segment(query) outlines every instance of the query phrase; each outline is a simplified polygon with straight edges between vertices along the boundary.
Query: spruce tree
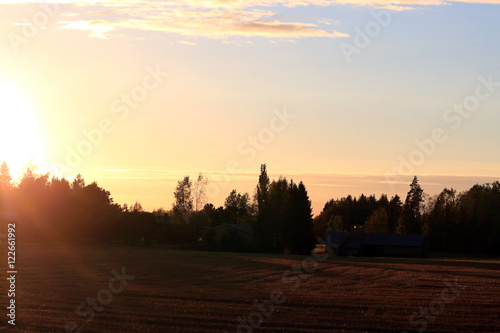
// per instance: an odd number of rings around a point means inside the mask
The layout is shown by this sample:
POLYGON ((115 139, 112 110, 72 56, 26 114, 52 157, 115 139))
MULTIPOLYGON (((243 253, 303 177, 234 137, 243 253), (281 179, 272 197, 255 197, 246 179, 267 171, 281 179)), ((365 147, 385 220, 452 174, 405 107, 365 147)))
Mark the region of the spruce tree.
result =
POLYGON ((415 176, 410 186, 410 190, 407 195, 405 202, 403 206, 402 213, 399 219, 398 224, 398 228, 397 232, 400 234, 422 234, 422 204, 424 200, 423 195, 423 191, 418 182, 417 176, 415 176))

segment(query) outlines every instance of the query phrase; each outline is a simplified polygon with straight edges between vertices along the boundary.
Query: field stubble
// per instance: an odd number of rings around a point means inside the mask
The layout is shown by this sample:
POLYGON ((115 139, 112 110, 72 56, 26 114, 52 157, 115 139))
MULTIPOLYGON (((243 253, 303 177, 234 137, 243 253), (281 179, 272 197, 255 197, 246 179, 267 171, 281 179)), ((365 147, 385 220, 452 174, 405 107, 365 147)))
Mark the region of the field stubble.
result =
MULTIPOLYGON (((5 318, 0 325, 1 332, 10 329, 19 332, 65 332, 66 323, 73 321, 85 332, 236 332, 238 325, 237 317, 245 318, 256 309, 252 302, 268 300, 273 289, 281 291, 286 298, 284 304, 276 305, 273 313, 253 332, 399 332, 403 331, 414 332, 419 327, 412 327, 409 322, 410 315, 439 297, 447 279, 466 287, 428 326, 426 332, 500 332, 500 261, 488 261, 368 258, 331 258, 317 267, 296 289, 284 282, 282 275, 296 265, 300 266, 304 257, 298 256, 201 252, 111 246, 66 248, 30 246, 18 249, 18 278, 16 294, 17 315, 15 328, 9 327, 5 318), (89 322, 75 311, 81 303, 107 286, 113 269, 119 271, 122 267, 135 278, 123 292, 113 295, 112 301, 89 322)), ((7 306, 7 280, 1 279, 0 303, 7 306)), ((1 263, 0 270, 6 272, 5 263, 1 263)))

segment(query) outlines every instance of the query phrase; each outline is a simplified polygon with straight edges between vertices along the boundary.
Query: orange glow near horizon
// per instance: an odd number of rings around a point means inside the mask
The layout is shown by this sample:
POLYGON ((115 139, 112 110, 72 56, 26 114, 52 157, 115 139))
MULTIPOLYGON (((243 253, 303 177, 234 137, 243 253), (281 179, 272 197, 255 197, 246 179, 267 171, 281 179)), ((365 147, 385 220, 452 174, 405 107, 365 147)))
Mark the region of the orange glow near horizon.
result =
POLYGON ((31 160, 39 161, 43 160, 43 136, 37 118, 30 100, 18 86, 0 81, 0 108, 1 112, 0 131, 0 161, 6 161, 15 181, 23 167, 31 160))

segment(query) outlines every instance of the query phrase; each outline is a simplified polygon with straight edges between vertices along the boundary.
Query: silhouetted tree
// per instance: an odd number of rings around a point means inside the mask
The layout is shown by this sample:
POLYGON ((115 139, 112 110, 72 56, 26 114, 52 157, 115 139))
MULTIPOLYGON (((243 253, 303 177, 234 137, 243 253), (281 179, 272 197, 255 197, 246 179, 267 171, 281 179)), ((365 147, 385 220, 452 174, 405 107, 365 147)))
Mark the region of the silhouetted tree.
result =
POLYGON ((144 210, 141 203, 137 201, 136 201, 134 205, 132 206, 131 210, 132 212, 141 213, 139 212, 144 212, 144 210))
POLYGON ((20 221, 23 225, 19 228, 19 232, 25 235, 27 239, 37 239, 45 241, 52 240, 54 230, 51 225, 51 221, 48 210, 50 201, 47 195, 47 189, 49 181, 49 174, 42 175, 35 173, 36 167, 30 164, 26 167, 21 180, 17 188, 15 199, 15 207, 17 208, 20 221))
POLYGON ((210 227, 215 227, 218 220, 215 206, 211 203, 207 203, 203 208, 203 210, 207 216, 208 218, 210 227))
POLYGON ((153 240, 160 241, 162 237, 156 232, 159 230, 159 226, 156 222, 156 217, 151 213, 138 210, 131 210, 133 211, 121 213, 119 222, 120 234, 127 244, 136 244, 149 246, 153 240))
POLYGON ((332 231, 345 231, 350 230, 352 225, 363 225, 378 207, 385 207, 388 205, 386 196, 382 195, 378 201, 374 195, 367 197, 362 193, 359 198, 354 198, 350 195, 336 200, 332 199, 326 203, 322 212, 315 218, 314 223, 315 236, 318 237, 324 238, 327 230, 332 231), (334 228, 334 222, 336 225, 334 228))
POLYGON ((255 195, 255 200, 257 204, 257 215, 255 229, 255 236, 259 245, 259 248, 264 251, 270 251, 273 246, 273 232, 271 224, 269 201, 269 193, 270 181, 267 172, 266 164, 261 164, 261 171, 255 195))
POLYGON ((207 215, 209 224, 209 227, 213 228, 224 224, 230 224, 234 222, 231 215, 228 210, 224 209, 225 208, 221 206, 217 208, 212 204, 206 204, 204 207, 203 212, 207 215))
POLYGON ((193 210, 192 184, 192 183, 187 175, 183 180, 178 182, 178 184, 174 193, 175 201, 173 205, 173 217, 174 223, 181 224, 189 224, 189 215, 193 210))
POLYGON ((63 178, 52 177, 51 181, 47 184, 46 193, 47 200, 46 205, 47 213, 52 222, 52 226, 57 230, 58 238, 62 238, 69 241, 74 240, 77 233, 74 229, 79 227, 74 223, 72 213, 73 197, 69 181, 63 178))
POLYGON ((234 188, 225 200, 225 209, 228 213, 230 217, 232 223, 239 224, 251 224, 252 221, 251 218, 249 202, 249 197, 248 193, 240 194, 234 188))
POLYGON ((343 220, 342 216, 336 215, 331 215, 328 225, 327 231, 342 232, 346 231, 343 220))
POLYGON ((450 242, 453 236, 457 232, 456 225, 457 218, 456 195, 456 190, 445 188, 433 201, 432 206, 426 220, 427 222, 425 233, 429 239, 432 249, 437 250, 446 250, 450 249, 450 242))
POLYGON ((205 210, 201 210, 197 212, 193 212, 192 215, 190 223, 192 232, 192 236, 193 238, 192 240, 193 244, 197 244, 197 239, 200 235, 200 231, 210 228, 210 219, 208 215, 205 210))
POLYGON ((280 177, 277 181, 273 180, 269 187, 268 196, 269 218, 268 224, 271 234, 269 237, 269 241, 272 237, 272 250, 278 252, 282 253, 285 247, 286 221, 288 216, 290 203, 289 201, 290 195, 289 186, 286 178, 280 177))
POLYGON ((153 210, 152 214, 156 216, 161 216, 161 217, 169 215, 168 214, 168 212, 163 208, 160 208, 153 210))
POLYGON ((78 205, 81 211, 86 211, 88 214, 88 219, 86 224, 87 228, 83 231, 83 236, 88 239, 92 239, 100 241, 104 241, 109 239, 111 231, 115 228, 121 208, 119 205, 114 204, 109 191, 102 188, 95 181, 76 192, 78 205))
POLYGON ((410 186, 410 190, 407 195, 405 202, 403 206, 402 213, 399 219, 397 232, 401 234, 422 234, 422 204, 424 201, 423 191, 418 182, 417 176, 415 176, 410 186))
POLYGON ((85 187, 85 181, 82 175, 80 174, 78 174, 73 181, 71 185, 72 190, 75 192, 77 192, 84 189, 85 187))
POLYGON ((290 252, 298 254, 309 254, 314 249, 316 241, 313 232, 313 223, 311 202, 304 184, 301 181, 298 186, 292 180, 289 186, 289 191, 287 219, 284 232, 285 246, 290 252))
POLYGON ((196 181, 193 187, 194 193, 195 211, 197 211, 203 207, 206 203, 207 199, 206 198, 206 187, 208 183, 208 179, 200 172, 196 181))
POLYGON ((381 194, 380 198, 379 199, 376 204, 376 208, 381 207, 387 208, 389 206, 389 202, 388 198, 386 194, 381 194))
MULTIPOLYGON (((0 212, 6 210, 11 209, 13 203, 12 202, 13 195, 12 194, 12 179, 9 168, 6 162, 2 162, 0 169, 0 212)), ((5 231, 6 224, 10 221, 4 220, 0 215, 0 225, 5 231)))
POLYGON ((398 222, 399 219, 402 211, 402 203, 400 198, 398 195, 394 195, 396 196, 392 197, 389 203, 388 208, 388 232, 391 233, 395 233, 397 228, 398 222))
POLYGON ((387 211, 385 207, 381 206, 382 207, 377 208, 368 219, 364 226, 364 232, 369 233, 388 233, 389 228, 388 227, 388 218, 387 211))
MULTIPOLYGON (((313 223, 311 203, 308 196, 305 186, 302 182, 298 185, 292 181, 288 183, 285 177, 281 177, 277 180, 270 182, 265 164, 263 164, 256 191, 255 200, 257 205, 256 232, 257 240, 262 251, 269 251, 282 252, 286 249, 291 252, 296 253, 310 253, 315 244, 315 240, 313 232, 313 223)), ((233 191, 232 197, 236 199, 237 197, 236 191, 233 191)))
MULTIPOLYGON (((500 254, 500 183, 497 181, 492 184, 479 185, 475 185, 469 190, 459 195, 457 202, 457 217, 456 228, 457 226, 456 238, 453 242, 460 251, 488 252, 496 255, 500 254)), ((451 232, 448 236, 455 236, 451 232)))
POLYGON ((0 190, 8 190, 12 189, 12 179, 11 175, 10 170, 6 162, 5 161, 1 163, 0 170, 0 190))

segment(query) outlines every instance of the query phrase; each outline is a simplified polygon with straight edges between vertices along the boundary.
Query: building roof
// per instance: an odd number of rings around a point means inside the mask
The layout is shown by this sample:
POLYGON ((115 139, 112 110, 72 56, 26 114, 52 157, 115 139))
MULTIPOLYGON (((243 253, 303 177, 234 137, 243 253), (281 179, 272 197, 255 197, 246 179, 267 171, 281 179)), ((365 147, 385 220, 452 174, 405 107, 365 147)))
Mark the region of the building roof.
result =
POLYGON ((231 224, 227 224, 230 226, 237 229, 241 230, 241 231, 249 233, 253 235, 254 233, 254 231, 253 226, 249 225, 231 224))
POLYGON ((350 233, 344 232, 328 232, 326 236, 326 243, 329 244, 341 244, 345 241, 350 237, 350 233))
POLYGON ((346 248, 356 249, 360 249, 363 243, 361 238, 350 237, 345 243, 346 248))
POLYGON ((348 247, 360 247, 361 245, 376 246, 389 246, 412 247, 424 247, 425 235, 409 235, 387 234, 365 233, 361 238, 353 237, 350 233, 344 232, 328 232, 326 236, 326 244, 344 244, 348 247))
POLYGON ((406 235, 404 234, 400 235, 396 234, 382 234, 368 233, 363 235, 363 245, 393 246, 416 247, 420 247, 424 246, 425 236, 423 235, 410 234, 406 235))
POLYGON ((228 227, 228 226, 239 230, 250 234, 254 235, 254 231, 253 226, 249 225, 231 224, 226 224, 212 228, 204 230, 205 231, 212 230, 224 227, 228 227))

